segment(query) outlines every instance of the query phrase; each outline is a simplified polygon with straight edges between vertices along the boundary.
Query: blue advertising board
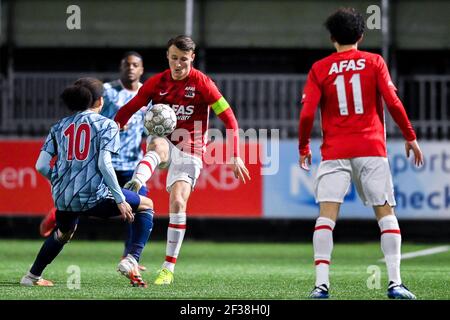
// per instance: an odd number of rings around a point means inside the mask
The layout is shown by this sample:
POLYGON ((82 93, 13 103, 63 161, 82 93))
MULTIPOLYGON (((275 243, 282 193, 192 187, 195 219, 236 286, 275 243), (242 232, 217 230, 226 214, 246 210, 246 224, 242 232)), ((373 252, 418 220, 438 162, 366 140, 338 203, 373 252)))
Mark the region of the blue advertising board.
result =
MULTIPOLYGON (((425 162, 422 167, 416 168, 412 161, 412 154, 408 160, 405 154, 404 141, 393 141, 388 144, 388 156, 394 184, 395 197, 397 202, 396 213, 399 218, 428 219, 450 219, 450 144, 443 142, 421 142, 421 148, 424 154, 425 162)), ((311 141, 311 148, 313 155, 311 170, 307 172, 301 169, 298 164, 298 153, 297 140, 281 140, 279 146, 279 168, 275 174, 264 176, 264 197, 264 217, 277 218, 313 218, 318 216, 318 206, 315 202, 314 195, 314 181, 320 159, 320 140, 316 139, 311 141)), ((359 197, 353 184, 345 199, 340 211, 340 218, 360 218, 364 219, 373 218, 373 211, 371 207, 365 207, 359 197)), ((273 156, 275 150, 271 150, 273 156)))

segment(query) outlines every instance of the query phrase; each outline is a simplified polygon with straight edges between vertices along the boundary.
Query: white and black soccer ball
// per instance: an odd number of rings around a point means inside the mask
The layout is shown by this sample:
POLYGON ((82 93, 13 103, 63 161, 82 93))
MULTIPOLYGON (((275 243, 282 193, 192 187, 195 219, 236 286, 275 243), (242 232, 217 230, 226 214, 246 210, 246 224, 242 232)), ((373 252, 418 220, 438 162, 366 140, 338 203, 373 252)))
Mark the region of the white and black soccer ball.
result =
POLYGON ((145 114, 144 125, 148 131, 150 135, 162 137, 167 135, 171 133, 175 130, 177 122, 177 118, 175 113, 173 109, 169 105, 165 104, 156 104, 149 108, 145 114))

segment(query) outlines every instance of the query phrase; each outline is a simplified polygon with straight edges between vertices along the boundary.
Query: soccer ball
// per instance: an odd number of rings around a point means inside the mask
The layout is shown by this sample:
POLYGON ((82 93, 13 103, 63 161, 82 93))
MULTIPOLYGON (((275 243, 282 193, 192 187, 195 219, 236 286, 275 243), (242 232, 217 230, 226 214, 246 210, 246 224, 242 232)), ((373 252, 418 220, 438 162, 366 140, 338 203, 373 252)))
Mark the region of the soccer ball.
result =
POLYGON ((144 121, 144 126, 148 131, 150 135, 158 136, 160 137, 165 136, 171 133, 175 130, 177 122, 177 118, 175 113, 173 109, 169 105, 165 104, 156 104, 147 110, 144 121))

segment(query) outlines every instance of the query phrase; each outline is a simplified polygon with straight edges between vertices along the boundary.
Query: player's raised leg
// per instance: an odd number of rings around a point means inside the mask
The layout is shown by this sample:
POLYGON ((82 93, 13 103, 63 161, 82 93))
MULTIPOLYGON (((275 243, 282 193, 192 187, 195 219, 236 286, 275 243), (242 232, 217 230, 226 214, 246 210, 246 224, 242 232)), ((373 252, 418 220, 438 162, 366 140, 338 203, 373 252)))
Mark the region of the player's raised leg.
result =
POLYGON ((133 176, 131 180, 125 184, 124 188, 136 192, 138 192, 141 188, 149 180, 156 169, 160 163, 168 162, 169 158, 169 145, 167 140, 163 138, 157 137, 151 140, 147 147, 148 151, 143 158, 139 163, 134 172, 133 176))
POLYGON ((387 296, 392 299, 416 299, 415 295, 406 288, 402 283, 400 272, 401 252, 401 234, 399 225, 393 209, 387 202, 384 206, 374 206, 374 210, 377 218, 381 233, 381 248, 385 258, 389 282, 387 292, 387 296))
POLYGON ((169 224, 167 234, 166 257, 155 283, 158 285, 165 285, 173 283, 173 275, 176 263, 184 237, 186 230, 186 209, 192 186, 185 181, 177 181, 172 186, 170 194, 170 213, 169 224))

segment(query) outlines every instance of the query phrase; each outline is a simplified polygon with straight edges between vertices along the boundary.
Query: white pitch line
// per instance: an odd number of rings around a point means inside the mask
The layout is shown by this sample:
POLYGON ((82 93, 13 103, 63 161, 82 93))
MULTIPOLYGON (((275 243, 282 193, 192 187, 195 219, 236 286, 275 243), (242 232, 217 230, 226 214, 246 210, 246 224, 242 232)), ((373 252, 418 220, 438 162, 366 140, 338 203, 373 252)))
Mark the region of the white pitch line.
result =
MULTIPOLYGON (((425 256, 440 253, 445 252, 450 250, 450 246, 440 246, 438 247, 431 248, 429 249, 421 250, 404 254, 401 255, 401 260, 411 259, 417 257, 421 256, 425 256)), ((385 258, 378 260, 378 262, 385 262, 385 258)))

